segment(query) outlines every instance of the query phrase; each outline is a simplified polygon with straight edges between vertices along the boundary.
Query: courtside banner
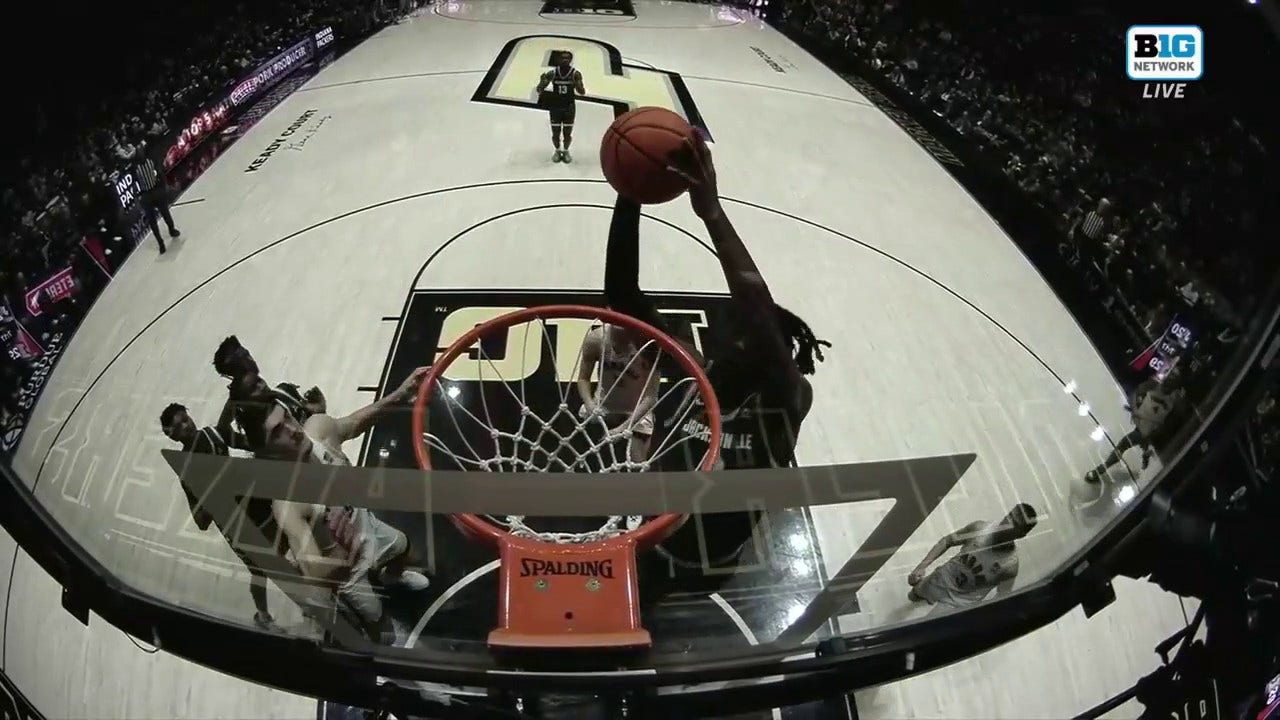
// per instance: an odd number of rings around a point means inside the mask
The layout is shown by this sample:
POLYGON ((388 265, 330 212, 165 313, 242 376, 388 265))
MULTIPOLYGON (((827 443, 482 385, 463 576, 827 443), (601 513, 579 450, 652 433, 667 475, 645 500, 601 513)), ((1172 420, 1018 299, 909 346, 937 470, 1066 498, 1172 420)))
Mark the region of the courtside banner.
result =
POLYGON ((233 107, 240 107, 250 102, 282 80, 293 70, 306 62, 313 56, 315 48, 315 36, 309 36, 261 66, 235 86, 227 98, 233 107))
POLYGON ((11 360, 33 360, 44 354, 44 348, 31 336, 17 319, 6 301, 0 300, 0 346, 11 360))
POLYGON ((315 56, 319 50, 331 44, 335 36, 331 27, 324 27, 318 31, 309 33, 301 40, 275 57, 262 64, 237 82, 229 93, 208 104, 192 118, 174 139, 164 158, 165 170, 170 170, 188 156, 205 140, 228 125, 238 112, 261 96, 315 56))
POLYGON ((62 333, 55 333, 45 346, 43 354, 30 363, 26 380, 19 389, 15 399, 18 412, 4 417, 0 433, 0 457, 10 458, 17 446, 33 408, 54 368, 64 346, 64 338, 62 333))
POLYGON ((71 267, 66 267, 25 292, 25 305, 27 313, 34 317, 39 317, 42 313, 44 307, 70 298, 79 289, 71 267))
POLYGON ((196 114, 177 135, 166 152, 164 159, 164 167, 166 171, 171 169, 184 159, 207 138, 224 127, 229 119, 231 107, 228 101, 224 98, 211 104, 196 114))

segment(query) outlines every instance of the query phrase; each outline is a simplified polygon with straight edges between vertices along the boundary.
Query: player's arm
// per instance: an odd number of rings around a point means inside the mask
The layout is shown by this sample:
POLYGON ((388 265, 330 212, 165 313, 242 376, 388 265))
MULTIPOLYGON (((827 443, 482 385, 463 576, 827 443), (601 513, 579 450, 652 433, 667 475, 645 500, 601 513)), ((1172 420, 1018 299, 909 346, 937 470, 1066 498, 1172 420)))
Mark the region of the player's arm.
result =
POLYGON ((305 575, 312 578, 319 578, 327 575, 321 561, 323 554, 312 531, 312 521, 316 508, 308 504, 274 499, 271 504, 273 517, 277 525, 286 538, 298 569, 305 575))
POLYGON ((575 89, 578 95, 586 96, 586 91, 583 76, 580 71, 575 70, 575 89))
POLYGON ((771 372, 782 380, 786 389, 795 390, 801 386, 803 378, 795 363, 777 320, 774 301, 767 285, 745 245, 724 212, 719 199, 715 170, 710 153, 702 140, 689 142, 685 152, 674 158, 672 170, 684 176, 690 183, 690 197, 695 213, 702 219, 713 242, 737 312, 750 321, 741 323, 748 335, 745 339, 752 351, 759 354, 764 365, 761 372, 771 372))
MULTIPOLYGON (((201 531, 207 530, 213 520, 212 514, 205 508, 182 480, 178 478, 194 522, 201 531)), ((198 432, 195 440, 191 447, 190 452, 194 454, 214 454, 214 449, 203 432, 198 432)))
POLYGON ((186 498, 193 520, 198 528, 202 531, 207 530, 213 520, 211 513, 200 505, 199 501, 186 485, 180 479, 180 484, 186 498))
POLYGON ((302 396, 306 407, 308 411, 313 414, 325 414, 327 410, 327 400, 321 390, 317 387, 313 387, 302 396))
POLYGON ((606 253, 604 291, 606 302, 611 309, 640 320, 666 332, 665 323, 653 302, 640 288, 638 283, 639 267, 639 228, 641 209, 639 204, 619 194, 616 201, 611 222, 606 253))
POLYGON ((228 443, 231 444, 231 439, 237 435, 233 425, 235 418, 235 404, 229 396, 221 411, 215 427, 220 436, 227 439, 228 443))
POLYGON ((327 416, 314 416, 307 421, 310 426, 315 420, 315 431, 325 437, 334 437, 340 442, 345 442, 363 434, 371 428, 375 422, 389 411, 414 399, 418 386, 425 377, 430 367, 420 367, 413 371, 398 389, 375 402, 341 418, 331 418, 327 416))
POLYGON ((651 412, 657 404, 659 393, 660 373, 656 362, 651 368, 645 379, 645 388, 641 395, 641 400, 632 410, 628 420, 632 423, 637 423, 651 412))
POLYGON ((996 587, 995 596, 998 598, 1009 594, 1013 591, 1017 575, 1017 570, 1015 569, 1003 577, 996 587))
POLYGON ((938 540, 916 567, 908 576, 908 583, 914 587, 924 576, 929 566, 935 562, 951 548, 964 544, 970 537, 985 525, 980 520, 969 524, 954 532, 938 540))
POLYGON ((552 72, 545 72, 541 77, 535 89, 536 93, 540 94, 544 92, 550 84, 552 77, 552 72))
POLYGON ((639 264, 639 226, 641 214, 641 205, 619 194, 612 216, 606 253, 604 292, 606 302, 611 309, 647 323, 677 340, 690 354, 698 365, 705 365, 704 359, 691 340, 681 337, 668 326, 663 316, 649 297, 643 293, 638 284, 639 264))
POLYGON ((603 328, 599 327, 591 329, 584 338, 580 353, 578 374, 576 386, 584 407, 589 411, 594 410, 596 404, 591 379, 592 374, 600 360, 602 353, 603 328))

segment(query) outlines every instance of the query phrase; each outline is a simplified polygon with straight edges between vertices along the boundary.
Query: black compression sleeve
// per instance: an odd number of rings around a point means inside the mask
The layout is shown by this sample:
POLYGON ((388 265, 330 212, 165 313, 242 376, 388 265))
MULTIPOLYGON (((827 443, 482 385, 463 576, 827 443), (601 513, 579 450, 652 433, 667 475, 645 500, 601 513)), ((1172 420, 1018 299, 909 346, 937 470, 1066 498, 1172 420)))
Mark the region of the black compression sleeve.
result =
POLYGON ((640 205, 619 195, 614 208, 610 229, 607 249, 604 287, 606 302, 614 310, 646 322, 666 331, 661 317, 653 303, 641 290, 638 283, 639 265, 639 239, 640 205))

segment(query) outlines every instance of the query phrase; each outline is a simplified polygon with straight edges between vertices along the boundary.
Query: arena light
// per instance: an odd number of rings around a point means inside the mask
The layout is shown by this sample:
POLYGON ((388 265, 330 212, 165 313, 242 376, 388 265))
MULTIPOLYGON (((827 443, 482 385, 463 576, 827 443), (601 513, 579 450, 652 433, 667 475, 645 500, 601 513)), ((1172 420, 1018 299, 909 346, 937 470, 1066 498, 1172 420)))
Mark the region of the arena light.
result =
POLYGON ((1096 426, 1090 434, 1090 438, 1096 442, 1102 441, 1105 437, 1105 429, 1101 426, 1096 426))
POLYGON ((1115 504, 1121 506, 1126 505, 1136 497, 1136 488, 1130 484, 1126 484, 1119 489, 1114 499, 1115 504))
POLYGON ((1091 409, 1088 403, 1082 403, 1078 407, 1077 411, 1079 416, 1084 417, 1088 415, 1091 409))
POLYGON ((1069 380, 1063 387, 1063 392, 1066 394, 1074 394, 1077 388, 1077 384, 1075 380, 1069 380))

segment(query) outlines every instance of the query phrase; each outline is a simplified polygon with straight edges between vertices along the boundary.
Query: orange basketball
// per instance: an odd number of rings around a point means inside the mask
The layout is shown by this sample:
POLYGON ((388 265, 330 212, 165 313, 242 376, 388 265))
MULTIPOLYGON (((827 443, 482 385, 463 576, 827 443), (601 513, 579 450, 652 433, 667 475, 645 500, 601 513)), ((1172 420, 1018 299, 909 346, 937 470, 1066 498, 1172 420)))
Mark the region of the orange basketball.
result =
POLYGON ((688 184, 681 176, 667 169, 669 154, 681 148, 685 141, 694 137, 694 131, 685 119, 675 112, 660 107, 642 107, 624 114, 617 118, 606 132, 601 145, 601 167, 608 182, 621 194, 641 204, 659 204, 673 200, 688 189, 688 184))

